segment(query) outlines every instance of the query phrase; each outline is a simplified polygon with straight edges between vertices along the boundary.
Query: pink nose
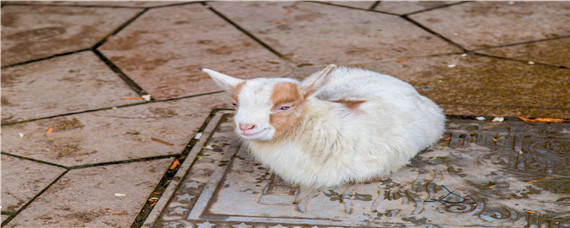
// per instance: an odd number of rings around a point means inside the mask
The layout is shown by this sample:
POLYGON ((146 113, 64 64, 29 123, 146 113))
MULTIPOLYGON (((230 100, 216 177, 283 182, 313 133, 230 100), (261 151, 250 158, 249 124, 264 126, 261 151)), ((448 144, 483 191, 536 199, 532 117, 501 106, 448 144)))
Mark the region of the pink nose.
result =
POLYGON ((239 127, 241 131, 246 131, 254 129, 256 126, 253 124, 245 124, 241 123, 243 124, 239 124, 239 127))

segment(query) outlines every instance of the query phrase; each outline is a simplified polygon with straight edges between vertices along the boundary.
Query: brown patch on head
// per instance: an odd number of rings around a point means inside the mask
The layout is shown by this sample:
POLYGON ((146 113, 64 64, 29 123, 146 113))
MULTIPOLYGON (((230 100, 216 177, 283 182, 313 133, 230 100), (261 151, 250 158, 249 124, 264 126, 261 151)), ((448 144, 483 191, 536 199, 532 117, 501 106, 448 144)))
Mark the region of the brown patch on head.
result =
POLYGON ((238 96, 243 87, 246 83, 248 81, 242 81, 244 82, 240 82, 233 91, 231 96, 233 100, 233 101, 237 103, 238 101, 238 96))
POLYGON ((284 135, 289 130, 293 128, 301 118, 305 108, 304 104, 305 98, 301 94, 298 88, 297 84, 289 82, 279 82, 274 86, 272 94, 270 98, 273 104, 272 111, 270 118, 270 123, 275 129, 275 134, 274 138, 278 138, 284 135), (284 106, 288 106, 288 110, 281 110, 279 109, 284 106))
POLYGON ((330 102, 340 103, 342 104, 347 108, 353 110, 357 110, 360 106, 363 103, 367 101, 361 100, 347 100, 341 99, 339 100, 334 100, 330 102))

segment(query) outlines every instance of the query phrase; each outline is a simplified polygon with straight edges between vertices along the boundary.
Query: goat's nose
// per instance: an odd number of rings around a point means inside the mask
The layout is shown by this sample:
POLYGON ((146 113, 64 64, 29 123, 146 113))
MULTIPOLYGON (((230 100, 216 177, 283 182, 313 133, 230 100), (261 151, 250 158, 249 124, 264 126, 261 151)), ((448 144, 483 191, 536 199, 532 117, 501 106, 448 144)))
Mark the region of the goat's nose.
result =
POLYGON ((239 126, 240 130, 245 131, 250 130, 255 128, 255 124, 246 124, 243 123, 239 124, 239 126))

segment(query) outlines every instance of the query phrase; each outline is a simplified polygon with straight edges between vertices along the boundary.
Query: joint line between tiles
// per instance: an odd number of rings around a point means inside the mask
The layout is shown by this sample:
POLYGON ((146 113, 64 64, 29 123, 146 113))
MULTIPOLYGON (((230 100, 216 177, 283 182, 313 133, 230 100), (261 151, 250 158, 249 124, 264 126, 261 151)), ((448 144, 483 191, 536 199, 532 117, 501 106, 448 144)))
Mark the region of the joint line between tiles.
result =
POLYGON ((25 204, 21 206, 19 210, 18 210, 12 215, 4 221, 2 222, 1 226, 3 227, 6 225, 13 219, 17 216, 24 210, 39 197, 53 185, 58 181, 66 174, 70 171, 67 168, 64 172, 48 185, 38 193, 30 200, 25 204))
POLYGON ((44 164, 58 167, 63 168, 67 170, 68 168, 68 167, 54 163, 49 162, 32 158, 24 156, 14 154, 5 152, 1 152, 2 156, 3 155, 9 156, 21 159, 27 160, 44 164))
POLYGON ((125 160, 113 161, 99 163, 82 165, 72 166, 68 167, 69 170, 78 169, 88 168, 104 166, 112 165, 125 164, 130 163, 141 162, 157 160, 180 156, 180 154, 171 154, 169 155, 163 155, 147 157, 138 158, 125 160))
POLYGON ((47 60, 54 58, 61 57, 65 56, 79 53, 88 51, 92 50, 89 48, 85 48, 87 49, 81 49, 73 51, 61 53, 49 56, 31 60, 26 61, 17 63, 11 64, 4 66, 1 67, 1 69, 5 69, 18 66, 24 65, 28 64, 42 61, 47 60))
MULTIPOLYGON (((526 60, 514 59, 511 58, 498 56, 481 53, 475 52, 470 52, 471 54, 476 55, 482 57, 491 58, 508 61, 518 62, 520 63, 529 65, 529 61, 526 60)), ((543 66, 560 69, 568 69, 568 67, 560 65, 555 65, 538 62, 534 62, 533 60, 532 65, 538 65, 543 66)))
POLYGON ((403 16, 408 16, 421 13, 427 12, 439 9, 446 8, 457 5, 467 3, 470 1, 459 1, 461 2, 456 2, 439 6, 438 6, 431 8, 424 9, 409 13, 402 15, 403 16))
POLYGON ((409 22, 423 30, 443 40, 449 44, 456 47, 460 49, 464 52, 470 52, 467 49, 456 43, 450 39, 434 31, 427 27, 412 19, 405 15, 399 17, 409 22))
POLYGON ((131 24, 144 14, 149 10, 149 8, 145 8, 140 12, 138 13, 134 16, 119 26, 109 34, 105 36, 102 40, 95 44, 95 45, 91 48, 95 50, 101 46, 106 42, 108 38, 115 35, 131 24))
MULTIPOLYGON (((195 139, 196 134, 203 133, 216 117, 217 113, 225 110, 219 109, 213 109, 204 121, 202 125, 196 133, 192 137, 180 155, 174 159, 177 159, 179 163, 178 166, 173 169, 168 169, 163 175, 160 181, 158 182, 153 191, 147 198, 145 205, 141 209, 131 227, 140 227, 146 220, 153 210, 156 205, 157 204, 153 205, 149 200, 153 195, 153 193, 157 192, 159 193, 154 195, 159 198, 157 201, 161 198, 172 182, 169 182, 177 175, 178 171, 182 166, 186 162, 190 162, 194 163, 196 159, 192 161, 187 161, 189 155, 197 144, 201 141, 208 142, 210 138, 213 134, 215 130, 212 130, 211 134, 201 136, 206 138, 195 139)), ((181 181, 185 178, 186 174, 184 174, 180 181, 181 181)), ((223 118, 223 113, 222 115, 219 119, 223 118)), ((217 123, 216 128, 219 123, 217 123)))
POLYGON ((373 11, 377 6, 381 4, 381 1, 377 1, 367 9, 370 11, 373 11))
MULTIPOLYGON (((37 118, 13 122, 5 123, 1 124, 1 126, 7 126, 24 123, 41 120, 54 118, 74 115, 94 112, 110 110, 111 109, 116 109, 147 104, 166 102, 178 100, 189 99, 198 97, 211 95, 225 92, 223 91, 213 91, 215 92, 205 93, 199 94, 172 98, 161 100, 154 100, 146 102, 141 102, 128 104, 102 108, 86 110, 76 112, 66 113, 56 115, 37 118)), ((220 110, 225 110, 224 108, 220 110)))
POLYGON ((93 49, 93 51, 99 58, 102 61, 114 72, 133 90, 140 96, 147 95, 148 95, 136 82, 129 77, 117 66, 96 49, 93 49))
POLYGON ((209 10, 220 17, 227 22, 246 35, 265 48, 274 54, 281 59, 286 61, 287 62, 291 63, 292 61, 288 58, 284 56, 276 50, 248 31, 217 10, 213 8, 214 7, 210 5, 206 2, 202 2, 202 5, 209 10))
MULTIPOLYGON (((470 50, 470 52, 475 52, 489 50, 500 48, 512 47, 514 46, 526 44, 530 44, 543 42, 550 41, 565 39, 570 38, 570 35, 566 36, 564 36, 549 38, 540 39, 536 40, 526 41, 511 43, 494 46, 488 47, 478 48, 470 50)), ((486 54, 482 53, 480 53, 484 55, 486 54)))
MULTIPOLYGON (((311 1, 307 1, 308 3, 312 3, 337 7, 349 9, 362 11, 378 13, 390 15, 395 16, 401 16, 399 15, 394 13, 383 11, 377 10, 373 10, 372 7, 366 8, 361 8, 344 5, 340 5, 333 3, 335 2, 329 3, 330 2, 311 1)), ((374 5, 374 9, 376 6, 377 5, 374 5)))
POLYGON ((88 8, 112 8, 133 9, 140 9, 147 8, 149 7, 139 6, 121 6, 101 5, 80 5, 60 4, 43 4, 23 3, 15 3, 9 2, 6 4, 2 6, 27 6, 48 7, 67 7, 88 8))

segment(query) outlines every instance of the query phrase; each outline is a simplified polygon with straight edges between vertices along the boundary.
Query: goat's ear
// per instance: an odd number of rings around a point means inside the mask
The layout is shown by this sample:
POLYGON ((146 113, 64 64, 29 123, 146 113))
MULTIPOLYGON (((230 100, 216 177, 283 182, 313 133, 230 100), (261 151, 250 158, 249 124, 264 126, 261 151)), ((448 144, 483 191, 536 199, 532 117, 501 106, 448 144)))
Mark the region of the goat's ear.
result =
POLYGON ((337 68, 338 67, 334 64, 330 64, 319 73, 318 75, 311 77, 308 78, 302 82, 301 89, 303 95, 306 99, 308 97, 320 89, 325 85, 327 84, 332 74, 337 68))
POLYGON ((215 83, 223 89, 231 93, 240 83, 244 82, 244 80, 232 77, 212 70, 203 68, 200 68, 200 70, 208 74, 215 82, 215 83))

